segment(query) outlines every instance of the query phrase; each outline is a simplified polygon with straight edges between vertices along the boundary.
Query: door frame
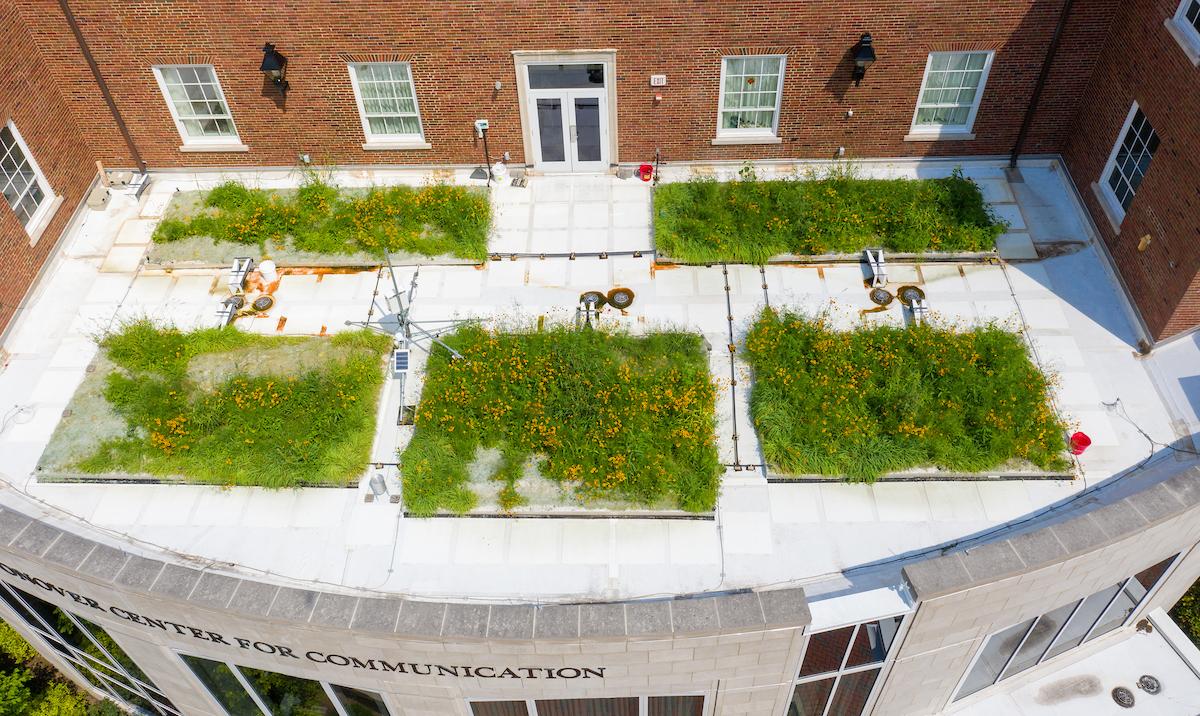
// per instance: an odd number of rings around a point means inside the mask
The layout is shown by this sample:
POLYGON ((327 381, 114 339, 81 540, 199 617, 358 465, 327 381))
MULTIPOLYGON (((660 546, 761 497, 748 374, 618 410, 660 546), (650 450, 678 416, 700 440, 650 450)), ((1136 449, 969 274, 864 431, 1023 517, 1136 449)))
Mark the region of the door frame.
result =
POLYGON ((528 84, 527 66, 533 64, 600 64, 604 65, 605 79, 604 87, 606 111, 601 124, 607 129, 608 141, 607 153, 609 166, 601 170, 607 172, 619 163, 618 140, 616 74, 616 49, 602 50, 549 50, 545 51, 517 50, 512 51, 518 97, 518 106, 521 120, 525 162, 526 168, 533 169, 533 158, 535 154, 534 118, 530 116, 531 96, 528 84))

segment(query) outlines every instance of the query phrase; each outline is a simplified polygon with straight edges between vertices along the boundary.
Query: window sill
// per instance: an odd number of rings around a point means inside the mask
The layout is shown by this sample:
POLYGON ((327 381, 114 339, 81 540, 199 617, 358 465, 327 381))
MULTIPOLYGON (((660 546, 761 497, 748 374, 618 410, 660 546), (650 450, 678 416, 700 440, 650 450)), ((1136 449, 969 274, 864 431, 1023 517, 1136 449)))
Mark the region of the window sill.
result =
POLYGON ((1177 17, 1172 17, 1165 20, 1164 24, 1168 31, 1180 46, 1190 61, 1195 66, 1200 66, 1200 38, 1197 38, 1194 30, 1177 17))
POLYGON ((213 153, 226 152, 249 152, 249 146, 239 143, 214 143, 212 144, 185 144, 179 147, 179 151, 183 152, 194 153, 215 152, 213 153))
POLYGON ((1116 201, 1115 197, 1098 182, 1092 182, 1091 187, 1115 235, 1119 235, 1121 230, 1121 225, 1126 213, 1116 201))
POLYGON ((775 135, 745 135, 743 136, 718 136, 710 141, 712 145, 757 145, 778 144, 782 143, 782 139, 775 135))
POLYGON ((26 231, 29 237, 30 246, 34 246, 42 236, 60 207, 64 202, 63 196, 55 196, 51 201, 47 207, 30 226, 26 227, 26 231))
POLYGON ((965 131, 909 131, 911 132, 903 137, 903 141, 914 142, 957 141, 969 141, 973 140, 977 137, 973 132, 965 131))
POLYGON ((433 148, 430 143, 418 140, 406 141, 369 141, 362 144, 362 148, 367 151, 398 150, 427 150, 433 148))

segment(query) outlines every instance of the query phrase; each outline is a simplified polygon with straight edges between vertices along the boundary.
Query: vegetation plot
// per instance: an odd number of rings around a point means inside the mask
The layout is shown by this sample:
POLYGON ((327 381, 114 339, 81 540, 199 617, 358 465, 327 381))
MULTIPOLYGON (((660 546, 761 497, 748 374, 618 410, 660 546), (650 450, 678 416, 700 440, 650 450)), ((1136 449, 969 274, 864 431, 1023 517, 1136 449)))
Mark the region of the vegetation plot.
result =
POLYGON ((355 481, 368 461, 374 433, 376 402, 383 379, 381 358, 391 345, 387 337, 365 331, 340 333, 328 338, 258 336, 230 328, 202 329, 187 333, 140 320, 105 338, 100 347, 117 368, 105 376, 104 397, 128 426, 125 436, 104 441, 95 452, 74 467, 84 472, 150 474, 218 484, 284 487, 319 484, 345 485, 355 481))
POLYGON ((152 239, 162 244, 192 237, 209 237, 218 242, 258 245, 264 253, 289 247, 306 252, 335 255, 363 252, 379 255, 383 249, 433 256, 449 255, 481 261, 487 257, 486 245, 492 219, 488 195, 464 186, 434 185, 417 188, 402 186, 380 187, 362 191, 342 191, 311 175, 297 191, 285 193, 248 188, 238 182, 227 182, 206 193, 200 209, 189 217, 167 217, 156 228, 152 239))
MULTIPOLYGON (((28 642, 6 623, 0 621, 0 716, 120 716, 124 713, 110 701, 97 702, 75 688, 73 684, 66 680, 47 662, 43 660, 28 642)), ((92 653, 96 647, 89 642, 90 649, 84 649, 92 653)))
POLYGON ((736 262, 762 264, 774 256, 785 254, 806 255, 855 253, 875 245, 901 253, 987 251, 1006 226, 991 214, 976 184, 956 169, 951 177, 936 179, 859 179, 848 171, 836 171, 824 176, 803 179, 756 181, 751 170, 742 170, 743 181, 723 182, 706 179, 657 186, 654 193, 655 241, 660 253, 690 263, 736 262))
POLYGON ((994 326, 960 332, 926 325, 908 328, 864 327, 848 332, 835 332, 823 321, 765 309, 747 337, 747 357, 756 378, 750 397, 751 413, 768 463, 789 474, 820 474, 870 482, 884 474, 916 467, 933 467, 970 473, 991 470, 1016 459, 1046 470, 1066 470, 1064 427, 1048 403, 1048 381, 1030 361, 1019 336, 994 326))
POLYGON ((468 468, 479 448, 500 448, 502 459, 493 479, 505 482, 500 494, 501 506, 508 510, 524 503, 516 487, 528 458, 538 456, 541 475, 572 491, 581 501, 613 498, 649 506, 668 500, 686 511, 706 511, 715 508, 720 470, 714 438, 714 389, 700 335, 667 331, 639 337, 596 330, 559 327, 543 332, 517 333, 495 332, 468 325, 446 340, 464 356, 453 361, 445 350, 437 350, 430 359, 421 401, 415 416, 416 433, 401 458, 405 503, 416 514, 430 514, 441 509, 463 512, 474 507, 475 496, 468 487, 468 468))

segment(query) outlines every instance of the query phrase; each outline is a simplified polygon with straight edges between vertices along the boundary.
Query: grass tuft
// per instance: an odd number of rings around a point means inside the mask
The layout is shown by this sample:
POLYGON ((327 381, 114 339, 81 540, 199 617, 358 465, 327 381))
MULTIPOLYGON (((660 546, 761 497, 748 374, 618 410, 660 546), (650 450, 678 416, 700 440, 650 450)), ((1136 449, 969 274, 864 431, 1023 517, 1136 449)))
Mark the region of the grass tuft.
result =
POLYGON ((1063 456, 1065 426, 1050 408, 1048 379, 1030 362, 1021 337, 993 325, 961 332, 925 325, 908 328, 868 327, 842 332, 832 330, 823 320, 767 309, 758 317, 747 338, 747 358, 756 376, 750 398, 751 414, 768 463, 785 473, 841 476, 851 480, 871 481, 887 473, 927 466, 970 473, 991 470, 1013 460, 1025 461, 1045 470, 1063 470, 1069 466, 1063 456))
POLYGON ((450 255, 481 261, 487 257, 487 240, 491 222, 491 208, 487 194, 470 188, 438 184, 417 188, 402 186, 378 187, 363 191, 340 191, 312 173, 296 192, 286 193, 248 188, 238 182, 226 182, 209 191, 203 198, 201 211, 189 217, 171 217, 160 222, 152 237, 158 243, 168 243, 194 237, 209 237, 218 242, 258 245, 263 254, 290 246, 298 250, 330 255, 341 255, 362 252, 377 254, 384 249, 431 256, 450 255))
POLYGON ((988 251, 1007 226, 990 212, 977 185, 956 169, 951 177, 935 179, 860 179, 844 168, 822 176, 802 179, 757 181, 752 172, 743 172, 743 181, 719 182, 708 178, 657 186, 654 197, 655 241, 660 253, 688 263, 731 262, 761 264, 778 255, 850 254, 875 246, 902 253, 988 251))
POLYGON ((119 368, 105 377, 104 397, 127 423, 126 436, 108 441, 74 467, 84 472, 146 474, 217 484, 280 487, 351 484, 359 477, 368 460, 374 433, 376 401, 383 379, 381 359, 390 346, 389 338, 365 331, 336 334, 328 338, 276 337, 245 333, 234 328, 211 328, 186 332, 140 320, 101 340, 101 348, 119 368), (265 360, 290 347, 298 349, 312 341, 329 341, 335 357, 318 368, 290 374, 274 370, 235 371, 207 388, 190 373, 193 359, 210 354, 218 356, 247 348, 265 360))
POLYGON ((492 478, 503 483, 499 500, 505 510, 525 503, 517 484, 529 459, 537 458, 541 474, 571 490, 580 500, 617 499, 649 506, 668 500, 686 511, 713 510, 721 471, 714 442, 714 388, 699 335, 667 331, 640 337, 597 330, 556 327, 542 332, 512 333, 467 326, 446 339, 464 358, 452 361, 447 352, 438 349, 430 358, 420 404, 415 416, 416 433, 401 457, 405 502, 408 510, 424 516, 443 509, 461 513, 475 506, 467 469, 479 448, 500 448, 501 460, 492 478))

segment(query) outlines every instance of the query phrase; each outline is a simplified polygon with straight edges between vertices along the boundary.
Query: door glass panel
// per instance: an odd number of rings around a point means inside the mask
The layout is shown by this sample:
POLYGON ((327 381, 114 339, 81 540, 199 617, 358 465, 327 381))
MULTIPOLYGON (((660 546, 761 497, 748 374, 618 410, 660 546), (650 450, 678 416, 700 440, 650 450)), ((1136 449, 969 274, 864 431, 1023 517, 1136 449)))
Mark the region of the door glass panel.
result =
POLYGON ((1094 624, 1120 587, 1120 585, 1113 585, 1086 598, 1064 629, 1045 657, 1053 657, 1079 645, 1090 628, 1094 624))
POLYGON ((535 704, 538 716, 639 716, 639 698, 598 698, 589 699, 536 700, 535 704))
POLYGON ((834 678, 827 678, 822 680, 804 683, 796 686, 788 711, 787 716, 821 716, 833 687, 834 678))
POLYGON ((261 712, 230 670, 225 664, 197 657, 183 655, 182 658, 222 708, 232 716, 260 716, 261 712))
POLYGON ((605 81, 603 64, 567 64, 565 65, 532 65, 528 67, 530 89, 552 89, 591 88, 603 86, 605 81))
POLYGON ((330 684, 331 689, 349 716, 389 716, 389 712, 381 696, 376 693, 330 684))
POLYGON ((970 673, 960 689, 956 700, 992 685, 997 679, 1006 664, 1017 649, 1022 639, 1033 624, 1034 619, 1030 619, 994 635, 986 642, 970 673))
POLYGON ((544 98, 536 101, 540 148, 541 148, 541 162, 561 162, 566 160, 564 142, 561 100, 554 98, 544 98))
POLYGON ((268 708, 271 716, 339 716, 319 682, 268 671, 238 666, 239 670, 256 691, 268 708))
POLYGON ((648 716, 703 716, 704 706, 704 696, 668 696, 666 697, 649 697, 648 702, 648 716))
POLYGON ((883 661, 899 627, 902 617, 893 617, 887 619, 866 623, 861 625, 855 638, 846 662, 847 668, 883 661))
POLYGON ((835 630, 814 634, 809 639, 800 673, 800 677, 839 670, 849 642, 854 629, 853 625, 835 630))
POLYGON ((525 701, 495 701, 491 702, 471 702, 472 716, 528 716, 529 712, 525 701))
POLYGON ((574 103, 574 110, 577 141, 577 160, 583 162, 597 162, 601 160, 601 136, 599 98, 575 98, 574 103))

